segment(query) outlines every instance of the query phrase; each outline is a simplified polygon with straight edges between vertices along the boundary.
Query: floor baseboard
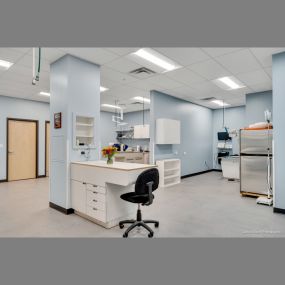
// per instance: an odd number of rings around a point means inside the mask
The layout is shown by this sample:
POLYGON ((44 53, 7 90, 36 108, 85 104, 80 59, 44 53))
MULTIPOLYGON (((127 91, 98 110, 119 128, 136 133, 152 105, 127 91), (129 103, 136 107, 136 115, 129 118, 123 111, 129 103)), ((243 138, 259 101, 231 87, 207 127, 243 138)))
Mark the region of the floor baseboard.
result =
POLYGON ((51 202, 49 202, 49 206, 54 209, 62 213, 67 215, 72 214, 74 213, 74 209, 71 208, 67 209, 57 205, 51 202))
POLYGON ((7 179, 2 179, 1 178, 0 183, 8 182, 7 179))
POLYGON ((38 175, 37 179, 38 178, 44 178, 48 176, 44 175, 38 175))
POLYGON ((214 171, 213 169, 211 169, 203 171, 190 174, 181 176, 181 179, 189 178, 190 177, 199 175, 207 173, 214 171))
POLYGON ((285 214, 285 209, 277 208, 274 207, 273 210, 274 213, 278 213, 285 214))

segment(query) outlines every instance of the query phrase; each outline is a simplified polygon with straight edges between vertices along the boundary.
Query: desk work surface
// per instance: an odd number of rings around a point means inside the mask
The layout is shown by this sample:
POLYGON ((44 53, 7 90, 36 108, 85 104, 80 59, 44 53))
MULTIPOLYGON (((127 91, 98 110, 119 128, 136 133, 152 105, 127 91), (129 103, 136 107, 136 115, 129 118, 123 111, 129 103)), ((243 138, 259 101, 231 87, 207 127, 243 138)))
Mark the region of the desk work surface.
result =
POLYGON ((142 169, 146 169, 150 168, 157 167, 156 165, 146 164, 133 163, 119 162, 115 162, 112 164, 107 164, 107 162, 105 161, 100 160, 98 161, 86 161, 76 162, 72 162, 72 164, 77 164, 87 166, 105 168, 117 170, 129 171, 142 169))

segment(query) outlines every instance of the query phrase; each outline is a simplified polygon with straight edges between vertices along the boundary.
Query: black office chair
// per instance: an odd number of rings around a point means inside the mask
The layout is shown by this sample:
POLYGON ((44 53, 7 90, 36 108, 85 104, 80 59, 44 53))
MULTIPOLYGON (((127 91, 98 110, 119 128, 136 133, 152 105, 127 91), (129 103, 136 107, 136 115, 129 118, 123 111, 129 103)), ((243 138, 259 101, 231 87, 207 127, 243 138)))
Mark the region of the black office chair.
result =
POLYGON ((154 220, 142 220, 142 217, 140 208, 140 204, 147 206, 151 205, 155 196, 151 193, 158 188, 159 182, 159 173, 156 168, 152 168, 144 171, 138 177, 135 184, 135 192, 131 192, 123 194, 119 197, 124 200, 129 202, 138 204, 137 216, 136 220, 125 220, 119 222, 119 227, 122 228, 124 227, 124 224, 131 224, 128 228, 123 235, 124 238, 128 237, 128 233, 133 229, 138 226, 138 227, 142 226, 149 232, 148 237, 153 237, 154 231, 146 224, 153 223, 157 227, 159 226, 159 222, 154 220))

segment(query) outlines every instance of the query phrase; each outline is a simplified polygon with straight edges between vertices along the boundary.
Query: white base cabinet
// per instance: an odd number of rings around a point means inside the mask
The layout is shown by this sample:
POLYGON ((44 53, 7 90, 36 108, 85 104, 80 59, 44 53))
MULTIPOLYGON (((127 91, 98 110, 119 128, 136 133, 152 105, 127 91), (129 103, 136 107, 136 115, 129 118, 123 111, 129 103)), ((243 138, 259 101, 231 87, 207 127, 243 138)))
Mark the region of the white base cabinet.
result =
POLYGON ((101 161, 92 163, 99 166, 91 165, 87 163, 71 163, 71 205, 75 212, 77 214, 107 228, 110 228, 117 225, 122 220, 131 218, 135 218, 136 209, 136 205, 125 201, 120 198, 121 195, 127 192, 134 192, 134 184, 139 174, 146 169, 154 167, 151 165, 139 164, 117 163, 115 162, 113 166, 107 166, 105 161, 101 161), (129 169, 120 169, 121 164, 123 168, 127 165, 129 169))
POLYGON ((181 164, 180 159, 168 159, 164 160, 157 160, 156 163, 158 167, 159 173, 159 183, 161 187, 166 187, 178 184, 181 182, 181 164))

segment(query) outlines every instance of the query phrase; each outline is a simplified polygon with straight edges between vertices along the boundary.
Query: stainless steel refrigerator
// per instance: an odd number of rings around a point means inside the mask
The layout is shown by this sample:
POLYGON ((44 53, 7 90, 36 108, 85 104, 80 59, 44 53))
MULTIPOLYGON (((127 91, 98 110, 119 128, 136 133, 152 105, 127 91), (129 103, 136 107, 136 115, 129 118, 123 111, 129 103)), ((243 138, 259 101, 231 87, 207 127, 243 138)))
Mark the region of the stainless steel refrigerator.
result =
MULTIPOLYGON (((270 155, 270 165, 269 170, 272 174, 272 129, 268 130, 240 130, 240 189, 241 193, 263 194, 266 195, 268 191, 268 148, 270 155)), ((270 183, 272 186, 272 175, 269 176, 270 183)))

